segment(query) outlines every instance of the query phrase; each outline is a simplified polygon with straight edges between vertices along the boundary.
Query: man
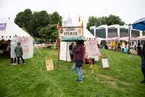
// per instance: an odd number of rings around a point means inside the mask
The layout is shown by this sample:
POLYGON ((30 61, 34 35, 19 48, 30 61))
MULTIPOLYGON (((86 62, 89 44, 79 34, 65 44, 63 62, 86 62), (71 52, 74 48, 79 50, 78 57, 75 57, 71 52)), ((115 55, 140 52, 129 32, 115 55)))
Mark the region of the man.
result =
POLYGON ((78 77, 77 81, 79 82, 83 82, 83 77, 82 70, 82 66, 84 59, 85 48, 84 47, 83 41, 79 40, 79 42, 78 40, 76 44, 78 45, 73 49, 74 57, 74 62, 75 60, 74 66, 74 70, 78 73, 78 77))
POLYGON ((16 55, 18 62, 19 65, 20 63, 20 57, 22 61, 24 65, 25 63, 23 57, 22 58, 23 53, 22 46, 21 48, 21 44, 22 43, 18 42, 16 47, 15 50, 16 55))
POLYGON ((73 51, 72 51, 74 47, 74 43, 70 43, 72 44, 69 46, 70 55, 71 59, 72 62, 74 57, 73 51))

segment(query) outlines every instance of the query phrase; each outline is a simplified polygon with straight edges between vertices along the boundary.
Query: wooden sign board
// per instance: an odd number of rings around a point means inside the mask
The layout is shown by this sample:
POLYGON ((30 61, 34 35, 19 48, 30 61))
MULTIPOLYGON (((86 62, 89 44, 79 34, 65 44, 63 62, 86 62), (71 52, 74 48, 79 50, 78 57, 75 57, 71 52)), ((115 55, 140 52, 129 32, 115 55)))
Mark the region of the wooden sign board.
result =
POLYGON ((102 60, 102 68, 105 69, 109 69, 110 68, 109 65, 108 58, 104 58, 100 59, 102 60))
POLYGON ((46 67, 47 71, 49 71, 54 70, 53 61, 54 60, 46 60, 46 67))
POLYGON ((71 36, 83 36, 83 27, 81 26, 74 26, 70 27, 61 27, 59 31, 59 37, 61 40, 62 37, 71 36))

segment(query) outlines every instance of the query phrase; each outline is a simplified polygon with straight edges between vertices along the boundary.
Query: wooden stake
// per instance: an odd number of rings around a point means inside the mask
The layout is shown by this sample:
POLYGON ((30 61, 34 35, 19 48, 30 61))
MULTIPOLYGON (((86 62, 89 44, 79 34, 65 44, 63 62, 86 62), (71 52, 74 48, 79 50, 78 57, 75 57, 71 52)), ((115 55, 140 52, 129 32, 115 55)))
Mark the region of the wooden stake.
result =
POLYGON ((59 67, 60 63, 60 40, 59 37, 57 43, 58 41, 57 45, 58 43, 58 56, 57 67, 59 67))

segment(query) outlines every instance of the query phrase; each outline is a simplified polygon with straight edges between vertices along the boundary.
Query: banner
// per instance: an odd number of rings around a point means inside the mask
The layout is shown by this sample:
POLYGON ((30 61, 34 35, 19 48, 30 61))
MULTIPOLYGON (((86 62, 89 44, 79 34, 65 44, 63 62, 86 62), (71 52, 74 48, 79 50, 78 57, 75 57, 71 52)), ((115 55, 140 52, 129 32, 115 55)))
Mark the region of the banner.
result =
MULTIPOLYGON (((29 37, 17 37, 11 41, 16 42, 17 45, 17 42, 20 42, 23 50, 23 58, 25 59, 34 57, 33 56, 33 38, 29 37)), ((16 45, 15 46, 16 48, 16 45)))
POLYGON ((67 36, 83 36, 83 33, 82 26, 77 26, 75 27, 61 27, 59 31, 59 34, 60 38, 67 36))
POLYGON ((5 23, 0 23, 0 30, 5 30, 6 29, 6 25, 8 24, 5 23))
POLYGON ((97 61, 98 60, 98 56, 102 55, 101 54, 98 47, 97 42, 96 40, 87 40, 86 45, 86 57, 89 58, 93 58, 97 61))

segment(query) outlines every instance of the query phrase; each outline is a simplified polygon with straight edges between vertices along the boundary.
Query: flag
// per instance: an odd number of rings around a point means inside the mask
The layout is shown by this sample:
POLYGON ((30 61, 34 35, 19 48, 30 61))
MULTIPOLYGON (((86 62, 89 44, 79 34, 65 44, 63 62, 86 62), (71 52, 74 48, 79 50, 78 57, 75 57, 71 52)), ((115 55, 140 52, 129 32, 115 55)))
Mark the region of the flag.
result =
POLYGON ((78 21, 81 22, 80 15, 78 21))
POLYGON ((59 31, 61 27, 58 21, 57 28, 59 31))

